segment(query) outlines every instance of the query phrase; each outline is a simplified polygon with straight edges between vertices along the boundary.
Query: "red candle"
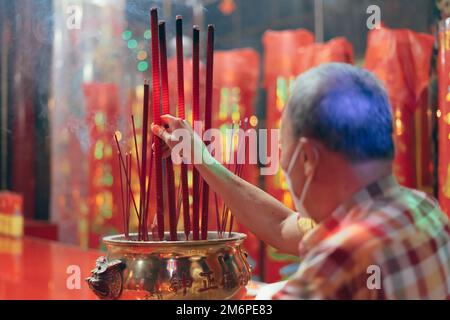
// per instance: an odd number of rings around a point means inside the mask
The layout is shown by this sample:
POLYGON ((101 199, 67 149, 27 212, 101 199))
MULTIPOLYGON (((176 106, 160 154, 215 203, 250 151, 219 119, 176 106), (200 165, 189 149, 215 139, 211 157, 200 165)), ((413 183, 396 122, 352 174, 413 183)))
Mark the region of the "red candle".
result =
MULTIPOLYGON (((183 42, 182 35, 183 37, 182 24, 182 17, 177 15, 176 20, 176 49, 177 67, 178 111, 178 115, 181 119, 185 120, 185 113, 184 78, 184 65, 183 42)), ((182 203, 183 217, 184 229, 186 240, 189 238, 190 230, 190 217, 189 210, 190 212, 189 199, 188 176, 188 171, 187 164, 183 162, 181 165, 181 177, 180 177, 182 196, 182 203)))
MULTIPOLYGON (((214 41, 214 25, 208 25, 207 44, 206 69, 206 83, 205 106, 205 132, 211 128, 212 116, 212 105, 213 83, 213 63, 214 41)), ((201 236, 203 240, 207 239, 208 228, 209 206, 209 186, 204 180, 203 186, 202 197, 202 217, 201 236)))
MULTIPOLYGON (((149 86, 147 80, 145 80, 144 83, 143 119, 142 142, 142 163, 140 177, 140 214, 141 218, 139 221, 138 232, 139 236, 142 236, 144 241, 148 240, 146 221, 147 220, 146 213, 144 213, 146 205, 145 201, 146 197, 146 188, 147 166, 147 147, 148 125, 149 103, 149 86)), ((135 132, 134 125, 134 120, 133 123, 133 129, 135 132)))
MULTIPOLYGON (((150 155, 149 167, 148 174, 148 179, 146 191, 147 193, 145 202, 145 206, 144 213, 146 217, 144 221, 148 221, 148 213, 150 196, 151 186, 152 176, 154 161, 154 152, 151 152, 150 155)), ((155 137, 151 136, 150 146, 153 145, 154 138, 155 137)), ((148 232, 148 227, 146 222, 146 229, 148 232)))
MULTIPOLYGON (((160 100, 160 89, 159 66, 159 55, 158 32, 158 17, 156 8, 151 8, 151 24, 152 74, 153 111, 154 123, 157 125, 161 125, 160 100)), ((155 136, 154 141, 155 156, 154 154, 155 162, 156 186, 156 194, 157 210, 156 210, 158 229, 158 235, 161 241, 164 237, 164 206, 163 193, 162 170, 161 145, 161 140, 155 136)))
MULTIPOLYGON (((193 85, 193 124, 196 128, 195 123, 199 121, 199 94, 200 96, 199 87, 199 35, 200 31, 198 26, 194 26, 193 29, 193 85)), ((197 187, 200 185, 200 177, 198 172, 194 166, 193 169, 193 240, 199 240, 199 210, 200 190, 201 189, 197 187)), ((201 131, 196 133, 201 134, 201 131)))
MULTIPOLYGON (((163 114, 170 114, 169 99, 168 77, 167 58, 166 37, 165 22, 161 21, 159 24, 159 32, 160 54, 162 89, 162 106, 163 114)), ((171 241, 177 241, 177 231, 176 208, 174 174, 171 156, 166 161, 166 174, 167 193, 169 217, 169 223, 170 237, 171 241)))

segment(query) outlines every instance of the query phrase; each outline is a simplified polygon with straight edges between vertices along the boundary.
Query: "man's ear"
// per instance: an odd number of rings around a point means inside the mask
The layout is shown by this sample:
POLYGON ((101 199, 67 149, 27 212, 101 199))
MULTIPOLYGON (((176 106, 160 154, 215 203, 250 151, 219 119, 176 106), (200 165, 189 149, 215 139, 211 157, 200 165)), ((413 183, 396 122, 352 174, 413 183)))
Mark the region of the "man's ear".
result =
POLYGON ((302 143, 303 156, 303 160, 305 164, 304 167, 304 172, 305 176, 308 176, 312 174, 317 166, 318 162, 318 152, 316 148, 311 140, 307 138, 301 138, 300 143, 302 143))

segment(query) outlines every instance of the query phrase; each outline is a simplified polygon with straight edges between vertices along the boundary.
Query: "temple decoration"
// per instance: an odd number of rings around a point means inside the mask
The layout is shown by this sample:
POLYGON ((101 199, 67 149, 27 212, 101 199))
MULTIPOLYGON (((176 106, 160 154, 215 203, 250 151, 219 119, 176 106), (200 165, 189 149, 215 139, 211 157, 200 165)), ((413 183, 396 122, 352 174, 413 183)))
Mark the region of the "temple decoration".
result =
MULTIPOLYGON (((323 63, 336 62, 353 63, 353 50, 351 45, 345 38, 337 38, 323 44, 314 44, 312 34, 303 30, 277 32, 273 31, 266 32, 263 39, 265 51, 265 79, 264 83, 267 90, 267 128, 279 128, 281 115, 289 96, 289 91, 293 81, 300 74, 323 63)), ((295 270, 298 261, 295 257, 278 253, 275 249, 267 247, 266 281, 275 281, 289 276, 295 270)), ((266 190, 293 209, 294 207, 291 196, 281 170, 278 170, 277 175, 265 177, 266 190)))
POLYGON ((439 132, 438 133, 438 149, 439 153, 438 157, 438 195, 440 206, 445 213, 450 216, 450 130, 450 18, 441 21, 439 28, 439 48, 438 71, 438 75, 439 87, 438 91, 439 99, 439 106, 437 112, 439 132))
MULTIPOLYGON (((254 49, 246 48, 232 50, 224 51, 216 51, 214 58, 215 62, 214 69, 214 80, 213 119, 213 128, 219 128, 224 136, 227 129, 231 129, 233 123, 238 123, 248 118, 250 128, 258 126, 258 119, 255 113, 255 101, 257 92, 259 77, 259 68, 260 58, 258 53, 254 49)), ((238 231, 247 234, 247 238, 243 244, 249 254, 249 259, 252 266, 253 274, 258 275, 260 266, 262 262, 259 258, 260 241, 243 226, 234 219, 238 231)), ((250 164, 247 158, 242 170, 242 178, 257 186, 258 184, 259 169, 256 164, 250 164)), ((211 221, 214 221, 214 217, 211 217, 211 221)), ((248 149, 246 152, 248 158, 248 149)))
MULTIPOLYGON (((101 149, 94 148, 94 157, 99 158, 106 155, 98 170, 95 162, 91 165, 103 175, 113 175, 111 180, 98 175, 94 181, 101 181, 101 186, 90 186, 90 193, 97 199, 100 195, 102 204, 101 213, 114 213, 122 231, 113 236, 102 238, 107 250, 107 257, 99 258, 90 278, 86 279, 91 289, 102 299, 116 299, 122 297, 153 299, 192 299, 233 298, 242 297, 251 274, 246 255, 240 246, 246 235, 234 232, 233 214, 223 201, 219 209, 218 197, 201 177, 187 155, 182 160, 176 189, 173 154, 163 158, 163 141, 153 132, 150 136, 149 119, 157 126, 165 125, 163 115, 171 113, 166 34, 166 23, 158 19, 157 9, 153 7, 150 11, 152 81, 144 80, 142 116, 142 141, 138 143, 135 117, 131 115, 131 130, 121 132, 107 127, 106 123, 117 124, 117 90, 115 86, 102 88, 91 85, 88 89, 95 88, 96 96, 86 90, 87 104, 97 106, 93 118, 87 121, 95 124, 91 130, 92 140, 101 143, 101 149), (192 173, 192 206, 189 200, 188 167, 192 173), (156 204, 154 212, 150 210, 150 194, 154 194, 156 204), (138 219, 137 229, 130 226, 130 219, 133 215, 138 219), (140 181, 136 191, 133 187, 133 175, 140 181), (117 159, 114 171, 109 171, 112 159, 117 159), (115 142, 115 158, 112 151, 111 141, 115 142), (179 226, 179 218, 183 217, 183 227, 179 226), (209 220, 217 222, 214 230, 209 220), (126 250, 117 250, 117 243, 126 250)), ((212 127, 214 51, 214 26, 208 24, 206 42, 205 97, 204 107, 200 105, 200 28, 193 25, 192 86, 192 120, 194 128, 203 138, 205 145, 209 145, 208 130, 212 127)), ((184 66, 182 32, 182 17, 177 15, 176 33, 177 115, 186 120, 184 81, 184 66)), ((236 143, 236 150, 230 148, 230 162, 226 164, 227 169, 240 177, 243 172, 243 163, 236 161, 239 154, 246 149, 247 141, 240 132, 231 141, 236 143)), ((246 118, 232 127, 247 129, 250 119, 246 118)))
POLYGON ((114 144, 111 137, 115 131, 115 123, 118 123, 119 102, 118 97, 118 87, 112 84, 94 83, 84 84, 84 93, 86 101, 87 114, 86 123, 88 122, 90 143, 88 151, 88 170, 90 178, 88 182, 89 234, 89 247, 98 247, 100 240, 103 235, 117 233, 121 228, 121 221, 119 212, 120 204, 120 187, 115 179, 119 174, 116 154, 114 144))
POLYGON ((427 94, 432 52, 434 40, 432 36, 407 30, 398 30, 382 28, 378 30, 374 30, 369 33, 365 67, 377 75, 387 89, 392 108, 394 127, 394 139, 396 150, 394 165, 394 171, 397 178, 404 186, 429 190, 431 186, 432 166, 430 141, 431 141, 430 115, 427 94))
POLYGON ((4 235, 14 237, 19 237, 23 236, 24 228, 23 201, 23 197, 16 193, 5 191, 0 191, 0 235, 4 235))

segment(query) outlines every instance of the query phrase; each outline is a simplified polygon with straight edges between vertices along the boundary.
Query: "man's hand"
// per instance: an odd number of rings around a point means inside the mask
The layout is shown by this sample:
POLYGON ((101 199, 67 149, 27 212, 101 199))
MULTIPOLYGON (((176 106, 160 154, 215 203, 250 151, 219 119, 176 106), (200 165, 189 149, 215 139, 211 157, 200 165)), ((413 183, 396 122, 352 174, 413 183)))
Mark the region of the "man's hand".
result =
MULTIPOLYGON (((173 116, 168 114, 161 116, 162 126, 154 124, 151 125, 151 129, 154 135, 155 135, 162 139, 164 143, 162 155, 165 158, 169 157, 172 149, 180 142, 178 138, 174 133, 175 130, 184 130, 183 135, 185 137, 189 137, 191 145, 191 151, 190 160, 192 160, 194 156, 193 152, 195 148, 199 148, 204 152, 204 145, 202 140, 187 121, 173 116)), ((184 155, 180 155, 181 157, 186 156, 184 155)))

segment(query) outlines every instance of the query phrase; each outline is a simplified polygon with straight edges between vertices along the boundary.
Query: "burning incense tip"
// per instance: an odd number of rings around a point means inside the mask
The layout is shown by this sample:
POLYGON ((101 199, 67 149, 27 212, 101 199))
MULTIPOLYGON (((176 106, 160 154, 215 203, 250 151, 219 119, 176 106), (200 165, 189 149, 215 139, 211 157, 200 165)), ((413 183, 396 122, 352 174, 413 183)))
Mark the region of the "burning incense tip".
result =
POLYGON ((182 18, 182 16, 181 15, 177 15, 176 18, 177 20, 181 20, 182 18))
POLYGON ((122 137, 122 133, 119 131, 117 131, 113 134, 115 135, 117 140, 120 141, 121 141, 122 137))
POLYGON ((194 30, 199 31, 200 29, 201 28, 197 25, 194 25, 193 28, 194 30))

